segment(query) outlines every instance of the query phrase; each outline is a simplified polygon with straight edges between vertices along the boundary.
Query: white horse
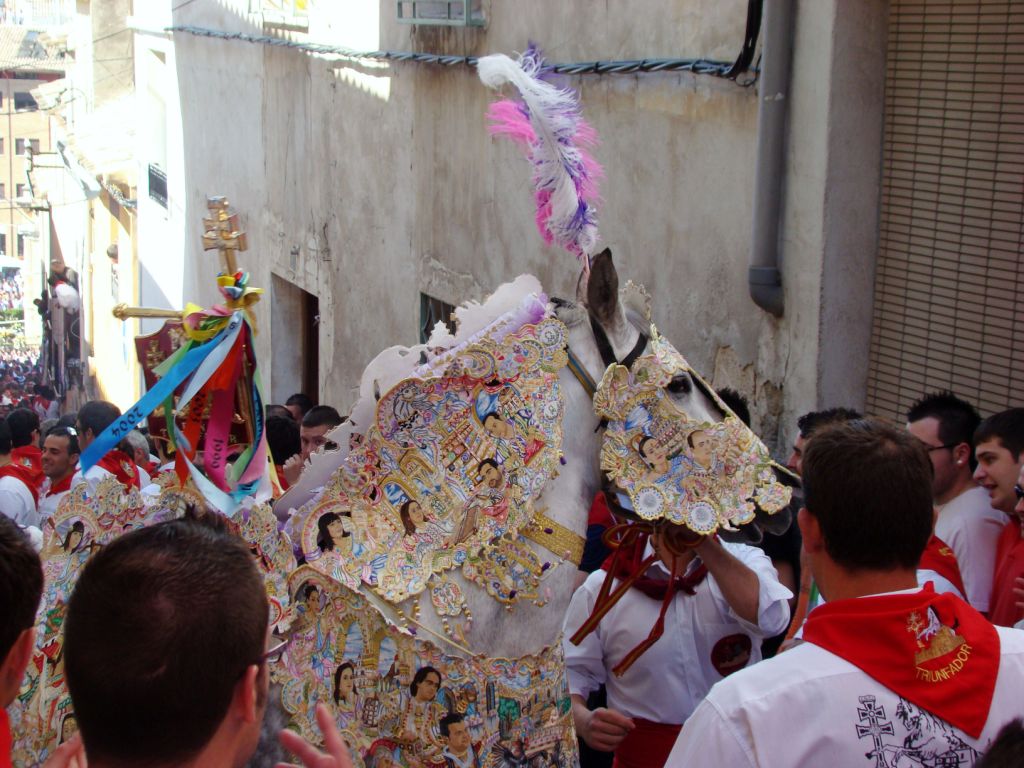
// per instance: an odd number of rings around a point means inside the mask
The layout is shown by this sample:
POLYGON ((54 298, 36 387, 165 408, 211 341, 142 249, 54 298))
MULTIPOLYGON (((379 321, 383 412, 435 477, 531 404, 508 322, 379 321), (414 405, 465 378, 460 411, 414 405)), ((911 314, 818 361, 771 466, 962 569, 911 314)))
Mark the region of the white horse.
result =
MULTIPOLYGON (((347 422, 333 431, 329 438, 339 446, 335 452, 315 454, 297 486, 275 505, 279 516, 313 498, 373 421, 377 399, 422 364, 443 351, 465 341, 531 293, 541 293, 539 282, 531 276, 523 276, 499 288, 485 304, 471 302, 455 310, 459 328, 453 337, 440 323, 426 345, 389 348, 376 357, 363 372, 359 399, 347 422)), ((645 294, 628 284, 622 291, 609 249, 593 258, 591 269, 579 277, 576 302, 555 301, 557 316, 568 326, 570 354, 594 383, 599 382, 608 364, 633 358, 643 351, 651 329, 645 294)), ((524 599, 508 609, 455 570, 447 575, 461 586, 473 619, 465 634, 468 649, 491 657, 516 658, 533 654, 557 642, 568 603, 578 578, 575 565, 564 562, 545 571, 541 589, 547 602, 540 606, 524 599)), ((567 366, 559 374, 564 403, 562 450, 565 462, 536 504, 550 519, 582 539, 586 534, 589 507, 601 484, 599 462, 602 433, 588 393, 567 366)), ((716 404, 688 374, 681 373, 667 386, 675 403, 696 420, 718 421, 723 417, 716 404)), ((399 606, 406 616, 418 614, 420 624, 436 637, 445 636, 444 624, 432 608, 427 590, 399 606), (412 602, 420 602, 419 611, 414 610, 412 602)), ((530 545, 542 562, 558 563, 562 553, 548 552, 531 540, 530 545)), ((380 605, 386 615, 390 613, 386 604, 380 605)))

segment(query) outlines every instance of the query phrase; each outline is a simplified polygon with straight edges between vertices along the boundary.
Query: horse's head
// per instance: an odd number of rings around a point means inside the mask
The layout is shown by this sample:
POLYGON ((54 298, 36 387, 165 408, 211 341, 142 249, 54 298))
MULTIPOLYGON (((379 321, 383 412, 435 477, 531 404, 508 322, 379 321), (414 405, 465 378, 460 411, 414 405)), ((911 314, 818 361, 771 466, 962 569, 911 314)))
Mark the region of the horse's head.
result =
MULTIPOLYGON (((607 248, 592 258, 590 269, 582 272, 577 283, 576 303, 558 302, 558 315, 570 329, 570 351, 595 384, 599 382, 608 366, 617 363, 628 367, 635 359, 649 350, 651 334, 650 298, 643 289, 629 282, 620 291, 620 283, 611 250, 607 248)), ((680 371, 664 387, 675 406, 701 421, 720 421, 724 415, 709 391, 687 371, 680 371)))
POLYGON ((758 541, 769 517, 762 510, 774 512, 788 502, 788 491, 777 484, 766 448, 726 406, 672 345, 658 334, 651 321, 648 295, 631 283, 621 290, 610 250, 595 256, 589 271, 580 276, 576 305, 560 304, 559 315, 570 328, 570 369, 583 387, 566 387, 592 394, 593 420, 607 426, 600 453, 602 469, 632 516, 649 525, 666 524, 666 544, 678 550, 720 529, 733 540, 758 541))

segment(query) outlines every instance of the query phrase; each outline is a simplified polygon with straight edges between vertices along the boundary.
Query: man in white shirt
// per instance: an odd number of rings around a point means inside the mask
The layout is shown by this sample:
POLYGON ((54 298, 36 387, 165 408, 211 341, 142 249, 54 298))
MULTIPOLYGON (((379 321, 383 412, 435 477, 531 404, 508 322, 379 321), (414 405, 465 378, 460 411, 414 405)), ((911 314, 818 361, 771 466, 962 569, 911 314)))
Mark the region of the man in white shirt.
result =
POLYGON ((12 462, 12 445, 10 429, 5 420, 0 419, 0 512, 10 518, 21 527, 38 529, 40 521, 37 509, 37 494, 31 469, 12 462))
POLYGON ((814 576, 828 602, 810 613, 804 629, 805 643, 717 684, 687 722, 666 764, 673 766, 827 766, 833 768, 888 766, 970 766, 1005 723, 1019 713, 1024 674, 1024 632, 995 627, 962 599, 917 586, 916 567, 932 530, 931 464, 920 442, 904 431, 862 419, 817 433, 802 461, 805 504, 798 518, 814 576))
POLYGON ((72 481, 76 473, 80 451, 76 429, 69 427, 55 426, 47 432, 42 451, 42 469, 46 478, 42 486, 39 504, 39 515, 44 521, 55 513, 60 502, 70 490, 72 481))
POLYGON ((988 611, 995 565, 996 542, 1008 520, 1003 512, 992 507, 988 493, 975 482, 972 476, 975 467, 972 438, 981 420, 973 406, 949 392, 937 392, 922 398, 909 409, 907 416, 907 428, 925 447, 933 467, 933 502, 938 510, 934 535, 952 549, 961 573, 968 603, 983 613, 988 611))
MULTIPOLYGON (((85 473, 79 471, 74 475, 73 485, 79 477, 87 480, 93 489, 105 478, 113 475, 125 488, 134 487, 140 490, 150 485, 152 481, 147 472, 136 464, 133 457, 116 448, 109 451, 85 473)), ((115 404, 104 401, 89 401, 78 411, 76 428, 80 448, 83 452, 113 423, 121 416, 121 411, 115 404)))
MULTIPOLYGON (((582 639, 574 636, 587 630, 607 573, 602 570, 593 572, 572 597, 564 625, 564 647, 575 725, 580 736, 595 750, 614 751, 619 766, 662 766, 680 726, 716 681, 760 659, 761 639, 782 632, 788 621, 791 592, 778 582, 776 572, 764 552, 744 545, 724 544, 711 536, 694 549, 672 546, 664 526, 649 538, 642 536, 636 541, 632 566, 635 571, 654 553, 658 558, 582 639), (674 558, 678 578, 663 617, 663 634, 644 649, 663 608, 674 558), (608 707, 591 711, 586 708, 586 697, 602 683, 607 687, 608 707)), ((632 574, 616 569, 615 587, 632 574)))

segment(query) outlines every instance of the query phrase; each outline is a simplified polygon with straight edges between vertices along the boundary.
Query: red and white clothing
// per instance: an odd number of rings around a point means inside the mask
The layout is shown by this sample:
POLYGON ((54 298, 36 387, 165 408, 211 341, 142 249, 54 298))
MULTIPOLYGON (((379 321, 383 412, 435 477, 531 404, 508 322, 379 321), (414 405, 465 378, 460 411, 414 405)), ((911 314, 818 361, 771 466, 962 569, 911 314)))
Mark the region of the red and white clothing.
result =
POLYGON ((872 768, 876 766, 971 766, 1005 722, 1020 714, 1024 669, 1024 632, 994 627, 962 600, 926 590, 910 591, 838 601, 811 613, 806 633, 816 638, 731 677, 715 686, 685 725, 666 766, 753 767, 827 766, 831 768, 872 768), (919 606, 911 610, 894 609, 905 602, 919 606), (854 612, 842 616, 848 605, 862 603, 854 612), (871 617, 878 607, 880 619, 871 617), (878 603, 892 597, 896 602, 878 603))
POLYGON ((1017 578, 1024 577, 1024 523, 1015 519, 1005 526, 997 542, 995 566, 989 616, 990 620, 997 625, 1010 627, 1024 618, 1024 612, 1016 605, 1022 600, 1013 592, 1017 578))
POLYGON ((88 481, 92 490, 104 479, 111 476, 116 477, 120 483, 126 487, 130 486, 140 490, 151 484, 151 478, 144 470, 140 469, 129 455, 119 450, 111 450, 84 474, 80 470, 76 472, 71 485, 75 485, 80 477, 88 481))
POLYGON ((958 562, 966 591, 965 597, 969 603, 979 611, 988 612, 992 586, 992 576, 994 571, 996 542, 1009 519, 1004 513, 992 508, 987 491, 981 487, 974 486, 938 508, 934 534, 952 549, 958 562))
POLYGON ((933 534, 927 545, 919 563, 917 574, 918 585, 922 587, 928 583, 932 583, 936 593, 951 593, 962 599, 966 600, 966 591, 958 561, 951 549, 945 542, 933 534))
POLYGON ((41 521, 45 522, 49 518, 55 513, 60 502, 70 490, 77 471, 55 484, 48 476, 43 483, 38 504, 38 511, 41 521))
POLYGON ((0 467, 0 511, 20 526, 29 527, 39 527, 40 522, 37 510, 38 493, 34 484, 34 477, 30 469, 17 464, 12 463, 0 467))
POLYGON ((42 452, 36 445, 28 445, 19 447, 13 448, 11 452, 11 462, 27 469, 31 474, 32 481, 37 492, 41 487, 45 479, 42 469, 42 452))
MULTIPOLYGON (((606 687, 608 707, 651 724, 679 725, 684 722, 714 684, 729 674, 759 660, 761 640, 783 631, 789 619, 789 590, 779 583, 772 563, 761 550, 743 545, 723 543, 724 548, 757 575, 760 586, 757 623, 745 622, 731 609, 712 575, 697 584, 692 595, 678 591, 667 608, 663 635, 634 662, 620 678, 608 671, 647 638, 658 617, 662 603, 631 587, 577 647, 568 640, 589 619, 606 574, 603 570, 594 571, 572 597, 564 625, 564 649, 570 692, 586 697, 603 683, 606 687)), ((669 571, 659 562, 647 571, 658 579, 668 579, 669 571)), ((696 559, 690 562, 686 577, 702 566, 696 559)), ((649 733, 644 740, 653 742, 654 736, 649 733)))

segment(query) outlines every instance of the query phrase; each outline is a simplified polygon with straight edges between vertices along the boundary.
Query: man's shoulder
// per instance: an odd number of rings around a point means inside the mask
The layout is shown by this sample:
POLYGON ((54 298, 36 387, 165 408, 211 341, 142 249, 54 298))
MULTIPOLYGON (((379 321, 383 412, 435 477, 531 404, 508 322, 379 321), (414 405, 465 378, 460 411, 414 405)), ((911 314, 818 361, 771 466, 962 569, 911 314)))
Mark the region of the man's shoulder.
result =
POLYGON ((991 506, 991 502, 988 492, 979 486, 973 486, 948 502, 942 509, 940 517, 955 519, 960 525, 966 525, 986 519, 1001 520, 1006 520, 1005 514, 991 506))
POLYGON ((754 699, 788 698, 794 689, 801 690, 811 681, 823 681, 837 676, 863 674, 852 664, 813 643, 802 642, 794 647, 774 657, 733 673, 713 687, 707 698, 721 711, 727 712, 754 699))
POLYGON ((1011 663, 1016 663, 1019 669, 1023 679, 1024 677, 1024 630, 1000 626, 996 626, 1000 641, 1000 651, 1003 658, 1011 661, 1011 663))

